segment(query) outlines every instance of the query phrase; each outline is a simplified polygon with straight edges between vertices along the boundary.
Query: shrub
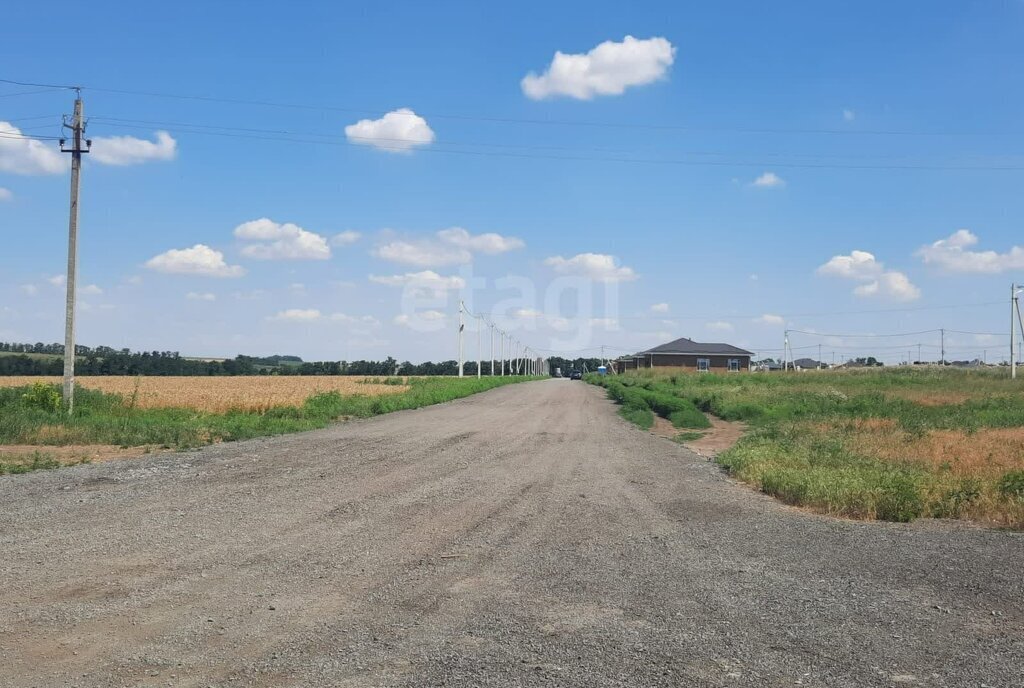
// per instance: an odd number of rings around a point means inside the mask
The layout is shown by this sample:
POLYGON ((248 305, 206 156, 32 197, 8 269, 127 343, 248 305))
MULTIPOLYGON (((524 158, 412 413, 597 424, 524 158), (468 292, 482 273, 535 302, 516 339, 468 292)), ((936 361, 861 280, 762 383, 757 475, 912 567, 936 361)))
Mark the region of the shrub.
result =
POLYGON ((22 399, 26 406, 52 413, 56 413, 61 409, 62 401, 62 396, 55 385, 37 382, 32 384, 27 391, 22 394, 22 399))

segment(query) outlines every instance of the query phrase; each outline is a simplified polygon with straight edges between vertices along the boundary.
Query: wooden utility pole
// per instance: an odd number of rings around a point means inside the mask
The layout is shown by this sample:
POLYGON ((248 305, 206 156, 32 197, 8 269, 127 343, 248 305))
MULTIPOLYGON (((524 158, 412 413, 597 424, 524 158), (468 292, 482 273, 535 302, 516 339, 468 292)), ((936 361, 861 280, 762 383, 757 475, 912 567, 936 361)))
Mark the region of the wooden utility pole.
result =
POLYGON ((76 278, 77 274, 77 236, 79 209, 79 191, 82 154, 89 152, 90 141, 84 139, 85 124, 83 117, 83 105, 80 88, 76 88, 76 98, 71 123, 65 118, 64 127, 72 131, 71 148, 65 146, 67 140, 61 139, 61 151, 71 153, 72 157, 70 199, 68 248, 66 282, 66 319, 63 376, 63 399, 66 410, 69 415, 73 412, 74 400, 76 278))

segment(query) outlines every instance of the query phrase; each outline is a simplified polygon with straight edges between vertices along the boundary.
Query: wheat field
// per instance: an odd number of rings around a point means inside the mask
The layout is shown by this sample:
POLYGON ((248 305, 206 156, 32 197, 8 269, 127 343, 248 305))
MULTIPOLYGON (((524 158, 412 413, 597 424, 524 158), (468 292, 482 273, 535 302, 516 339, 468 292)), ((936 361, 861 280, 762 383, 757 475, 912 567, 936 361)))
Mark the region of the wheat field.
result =
MULTIPOLYGON (((377 396, 400 393, 409 388, 405 385, 383 384, 366 381, 376 379, 352 376, 238 376, 82 376, 75 379, 81 387, 122 395, 128 404, 135 398, 135 406, 143 408, 179 407, 212 412, 223 412, 231 409, 262 410, 276 406, 298 406, 314 394, 335 391, 345 395, 377 396)), ((0 378, 0 387, 22 386, 40 382, 61 384, 60 377, 12 376, 0 378)))

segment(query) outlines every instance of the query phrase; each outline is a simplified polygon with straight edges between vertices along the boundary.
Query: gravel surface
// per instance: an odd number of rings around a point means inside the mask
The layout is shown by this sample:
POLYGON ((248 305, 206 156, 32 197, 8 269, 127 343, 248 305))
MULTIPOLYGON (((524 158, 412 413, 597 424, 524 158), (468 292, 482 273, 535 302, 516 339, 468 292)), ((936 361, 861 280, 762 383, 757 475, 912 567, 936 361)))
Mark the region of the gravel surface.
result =
POLYGON ((577 382, 554 380, 509 386, 451 403, 289 436, 222 445, 198 451, 0 478, 0 686, 418 686, 1024 686, 1024 536, 931 520, 908 525, 850 522, 801 513, 729 480, 713 465, 670 441, 640 431, 620 420, 600 389, 577 382))

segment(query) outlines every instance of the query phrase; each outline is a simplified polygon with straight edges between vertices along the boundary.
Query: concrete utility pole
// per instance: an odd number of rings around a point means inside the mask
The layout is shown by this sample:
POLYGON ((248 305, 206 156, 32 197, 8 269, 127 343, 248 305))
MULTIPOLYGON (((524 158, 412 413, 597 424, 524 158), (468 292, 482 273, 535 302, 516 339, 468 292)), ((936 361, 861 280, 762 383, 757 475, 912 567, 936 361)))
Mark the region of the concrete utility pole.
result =
POLYGON ((64 127, 72 130, 72 144, 70 148, 65 147, 66 139, 61 139, 61 151, 71 153, 72 157, 70 198, 69 227, 66 286, 66 320, 63 377, 63 398, 67 413, 72 415, 74 404, 76 277, 77 273, 77 236, 79 209, 79 191, 82 154, 89 152, 90 141, 84 139, 85 123, 83 117, 83 105, 80 88, 76 88, 76 99, 74 105, 74 112, 70 125, 65 117, 64 127))
POLYGON ((490 349, 490 356, 491 360, 490 371, 489 371, 492 378, 495 374, 494 339, 494 327, 493 323, 489 323, 490 349))
POLYGON ((479 380, 482 376, 481 367, 482 354, 481 341, 481 329, 480 325, 483 319, 478 317, 476 320, 477 340, 477 376, 479 380))
POLYGON ((464 357, 463 353, 464 321, 464 302, 460 299, 459 306, 459 319, 458 342, 458 375, 460 378, 464 376, 464 357))
POLYGON ((1010 351, 1011 379, 1016 379, 1017 359, 1019 356, 1019 351, 1014 349, 1015 338, 1014 321, 1015 317, 1020 328, 1022 336, 1024 336, 1024 320, 1022 320, 1019 302, 1019 296, 1024 290, 1020 285, 1011 284, 1011 312, 1010 335, 1010 351))
POLYGON ((945 361, 945 345, 944 328, 940 329, 941 337, 941 365, 945 366, 946 362, 945 361))

